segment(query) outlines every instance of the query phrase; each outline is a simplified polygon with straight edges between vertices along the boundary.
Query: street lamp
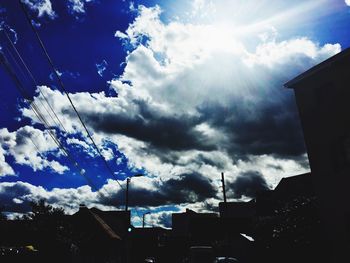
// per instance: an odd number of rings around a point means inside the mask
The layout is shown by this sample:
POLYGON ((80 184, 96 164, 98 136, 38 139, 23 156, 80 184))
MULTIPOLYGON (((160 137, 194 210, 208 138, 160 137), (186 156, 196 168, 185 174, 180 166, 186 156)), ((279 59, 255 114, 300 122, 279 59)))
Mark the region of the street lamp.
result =
POLYGON ((140 177, 145 175, 142 174, 136 174, 132 176, 127 178, 126 191, 126 198, 125 211, 128 211, 129 197, 129 184, 132 177, 140 177))
POLYGON ((145 226, 145 215, 152 213, 149 211, 143 214, 142 228, 146 227, 145 226))

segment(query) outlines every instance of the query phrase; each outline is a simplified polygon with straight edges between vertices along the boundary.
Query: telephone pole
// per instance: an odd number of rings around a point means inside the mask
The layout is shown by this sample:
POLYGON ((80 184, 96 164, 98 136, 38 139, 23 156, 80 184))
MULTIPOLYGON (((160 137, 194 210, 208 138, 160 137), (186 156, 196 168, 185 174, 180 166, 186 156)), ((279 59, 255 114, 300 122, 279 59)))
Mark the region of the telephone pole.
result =
POLYGON ((128 211, 128 205, 129 199, 128 201, 129 197, 128 199, 129 195, 129 188, 130 178, 127 178, 126 189, 126 195, 125 199, 126 197, 125 201, 126 199, 125 207, 125 211, 128 211))
POLYGON ((126 190, 125 194, 126 192, 125 201, 125 211, 128 211, 129 199, 129 185, 132 177, 138 177, 145 176, 142 174, 134 174, 136 175, 132 175, 131 177, 127 177, 126 186, 126 190))
POLYGON ((224 203, 226 203, 227 202, 226 197, 225 182, 224 178, 224 174, 222 171, 221 176, 221 178, 223 191, 224 203))

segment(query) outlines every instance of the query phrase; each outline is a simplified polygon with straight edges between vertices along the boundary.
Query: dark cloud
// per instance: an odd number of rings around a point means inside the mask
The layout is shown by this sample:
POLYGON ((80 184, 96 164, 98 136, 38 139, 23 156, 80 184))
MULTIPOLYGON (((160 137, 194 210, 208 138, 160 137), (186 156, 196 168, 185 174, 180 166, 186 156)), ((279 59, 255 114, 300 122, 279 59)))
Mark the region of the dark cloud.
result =
POLYGON ((251 197, 255 197, 257 192, 265 190, 269 190, 269 188, 262 174, 256 171, 249 171, 241 174, 231 183, 228 184, 228 190, 229 192, 233 191, 233 197, 236 198, 240 198, 243 196, 251 197))
POLYGON ((28 200, 25 198, 22 200, 18 199, 27 196, 31 196, 32 192, 31 185, 26 183, 20 182, 16 182, 18 183, 2 183, 0 186, 0 195, 1 205, 4 209, 4 211, 8 212, 25 213, 31 211, 30 204, 29 206, 29 201, 33 201, 32 200, 28 200), (18 200, 17 202, 15 201, 18 200))
POLYGON ((175 150, 175 151, 196 149, 203 150, 211 150, 216 148, 215 146, 203 138, 201 134, 193 129, 200 122, 199 118, 185 115, 160 116, 149 109, 145 102, 138 101, 136 102, 140 109, 140 115, 128 115, 109 113, 104 114, 88 112, 83 113, 84 118, 95 131, 111 134, 118 133, 143 141, 150 143, 153 146, 162 150, 175 150))
MULTIPOLYGON (((1 206, 4 207, 4 211, 9 212, 25 213, 31 210, 29 203, 42 198, 46 199, 49 204, 56 204, 65 208, 67 212, 71 212, 78 207, 82 199, 88 205, 94 205, 99 204, 124 208, 125 202, 125 190, 121 190, 113 192, 109 191, 99 195, 93 195, 92 190, 82 189, 60 189, 56 188, 50 191, 48 191, 41 187, 32 185, 24 182, 19 181, 14 183, 0 182, 0 194, 1 206)), ((178 178, 154 184, 154 189, 146 189, 133 186, 132 181, 129 190, 129 206, 157 206, 175 204, 203 202, 208 198, 216 197, 216 190, 212 185, 210 180, 198 173, 181 174, 178 178)))
POLYGON ((166 195, 170 196, 171 200, 176 203, 187 202, 196 202, 203 201, 208 198, 216 196, 216 189, 212 186, 211 181, 207 178, 197 173, 193 173, 189 174, 182 174, 179 179, 171 179, 165 182, 160 190, 166 195))
MULTIPOLYGON (((176 112, 172 114, 161 112, 153 107, 147 100, 135 99, 131 102, 135 107, 135 112, 95 112, 88 109, 80 111, 84 118, 94 131, 109 134, 121 134, 149 143, 151 150, 165 162, 176 163, 178 156, 170 153, 175 151, 196 150, 208 151, 219 150, 228 152, 234 160, 245 159, 250 155, 259 155, 266 154, 273 155, 278 158, 286 158, 295 159, 306 152, 299 118, 292 91, 283 88, 282 84, 290 78, 286 76, 276 77, 276 72, 263 72, 267 76, 272 74, 274 78, 268 79, 259 75, 262 79, 262 84, 252 80, 251 86, 242 91, 242 95, 228 95, 224 101, 212 100, 208 96, 197 109, 198 115, 192 115, 176 112), (206 123, 221 132, 229 140, 224 143, 218 137, 210 139, 194 128, 201 123, 206 123), (255 98, 246 100, 246 93, 255 98)), ((198 161, 214 165, 220 169, 223 167, 211 160, 201 157, 198 161)))
MULTIPOLYGON (((153 111, 145 101, 135 101, 139 108, 139 114, 123 114, 105 113, 83 112, 82 114, 87 122, 95 131, 110 134, 122 134, 151 144, 150 150, 158 156, 165 162, 175 163, 179 155, 170 154, 174 151, 195 150, 208 151, 222 149, 228 152, 235 159, 244 159, 249 155, 271 154, 280 158, 296 158, 306 152, 299 119, 294 99, 291 95, 284 90, 285 94, 277 93, 278 101, 269 101, 248 105, 238 101, 232 101, 232 105, 226 106, 219 103, 205 104, 198 108, 199 115, 195 117, 184 115, 163 116, 153 111), (195 126, 205 122, 219 130, 228 137, 231 143, 220 146, 219 138, 210 140, 194 129, 195 126)), ((199 161, 222 168, 223 164, 217 163, 202 156, 199 161)))
MULTIPOLYGON (((132 206, 157 206, 170 204, 193 203, 203 201, 209 198, 216 196, 216 190, 209 179, 197 173, 190 173, 188 174, 183 174, 178 177, 156 185, 154 190, 132 187, 131 184, 129 191, 129 204, 132 206)), ((107 197, 102 197, 100 202, 106 205, 117 205, 124 204, 125 200, 125 191, 120 191, 113 195, 113 194, 107 197)))
POLYGON ((280 158, 290 158, 294 159, 306 152, 299 118, 293 98, 290 94, 286 94, 280 101, 271 102, 267 102, 263 104, 245 105, 238 102, 229 107, 225 107, 219 104, 207 104, 199 108, 204 120, 220 130, 230 138, 231 143, 226 146, 226 150, 236 159, 245 159, 249 155, 255 155, 270 154, 280 158))
POLYGON ((196 157, 198 158, 194 161, 197 162, 199 164, 203 164, 203 163, 208 165, 216 167, 220 170, 224 170, 226 165, 225 161, 219 159, 213 158, 208 157, 210 156, 206 156, 202 154, 200 154, 196 157))
POLYGON ((158 222, 159 224, 165 226, 163 227, 171 228, 172 224, 172 218, 170 213, 162 213, 158 218, 158 222))

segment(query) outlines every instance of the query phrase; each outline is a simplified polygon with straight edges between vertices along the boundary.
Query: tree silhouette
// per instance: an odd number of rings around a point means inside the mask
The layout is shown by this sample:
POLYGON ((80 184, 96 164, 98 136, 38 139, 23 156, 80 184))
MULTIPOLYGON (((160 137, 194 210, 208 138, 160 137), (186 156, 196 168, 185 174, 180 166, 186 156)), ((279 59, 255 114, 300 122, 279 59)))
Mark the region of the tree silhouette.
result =
POLYGON ((30 205, 32 210, 30 214, 28 215, 29 219, 36 221, 49 220, 55 220, 61 218, 65 215, 64 209, 62 208, 56 208, 46 203, 45 199, 40 199, 39 201, 35 202, 30 202, 30 205))
POLYGON ((64 262, 69 252, 69 246, 71 242, 71 226, 67 221, 65 215, 64 209, 54 207, 47 203, 45 199, 41 199, 38 201, 29 203, 32 211, 24 218, 32 222, 32 231, 36 238, 36 243, 42 256, 46 259, 52 262, 64 262), (53 259, 52 255, 55 255, 55 259, 53 259), (60 254, 57 254, 57 251, 60 251, 60 254))
POLYGON ((322 242, 321 233, 321 224, 318 209, 318 202, 316 196, 297 196, 289 200, 283 201, 276 205, 274 209, 274 213, 270 216, 258 219, 255 225, 256 241, 262 246, 261 248, 266 254, 263 256, 270 258, 272 262, 296 262, 301 262, 300 260, 304 260, 312 258, 316 261, 316 255, 319 259, 322 254, 316 253, 320 246, 320 242, 322 242), (288 254, 288 259, 284 256, 288 254))

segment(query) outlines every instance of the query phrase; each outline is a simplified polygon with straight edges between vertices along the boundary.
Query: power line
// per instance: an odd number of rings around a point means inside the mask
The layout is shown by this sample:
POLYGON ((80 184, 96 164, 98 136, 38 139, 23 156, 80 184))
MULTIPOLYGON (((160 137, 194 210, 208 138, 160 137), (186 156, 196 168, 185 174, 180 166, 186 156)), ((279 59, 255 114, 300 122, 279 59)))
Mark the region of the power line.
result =
MULTIPOLYGON (((55 117, 57 119, 58 123, 56 122, 50 113, 50 111, 46 108, 42 102, 41 103, 49 115, 56 125, 57 127, 62 126, 63 130, 67 133, 68 133, 66 129, 60 119, 55 112, 53 108, 49 102, 47 98, 41 90, 37 83, 36 78, 35 80, 34 76, 28 67, 21 55, 12 41, 9 37, 5 29, 4 28, 3 32, 11 46, 14 50, 20 60, 22 64, 25 68, 27 72, 32 80, 35 86, 38 87, 39 92, 42 96, 49 107, 51 111, 55 117)), ((21 67, 18 64, 14 57, 13 58, 13 59, 18 68, 20 69, 23 75, 25 75, 24 74, 21 67)), ((11 52, 9 52, 11 56, 12 56, 11 52)))
MULTIPOLYGON (((98 195, 104 197, 103 193, 101 193, 93 182, 86 176, 82 173, 82 169, 79 168, 79 164, 74 159, 71 155, 48 126, 48 124, 45 118, 40 111, 34 101, 31 100, 22 84, 13 70, 4 53, 0 51, 0 60, 11 77, 15 83, 16 88, 18 89, 21 95, 28 104, 40 122, 42 122, 46 129, 47 129, 48 133, 54 142, 63 153, 78 171, 85 179, 92 188, 96 190, 98 195)), ((40 149, 36 144, 31 137, 29 137, 32 142, 36 148, 40 156, 40 149)))
MULTIPOLYGON (((32 23, 29 15, 25 7, 23 1, 19 0, 22 10, 24 13, 27 20, 39 43, 41 48, 47 59, 50 65, 51 66, 56 77, 62 90, 65 94, 67 98, 78 118, 87 135, 91 141, 94 147, 98 153, 102 160, 105 166, 109 172, 116 180, 116 181, 120 187, 124 190, 124 188, 118 180, 115 175, 111 168, 102 154, 101 150, 98 147, 91 134, 87 128, 81 116, 75 106, 68 92, 65 87, 61 78, 58 73, 58 71, 54 65, 46 49, 44 44, 39 35, 39 34, 36 29, 32 23)), ((141 219, 139 212, 135 207, 134 209, 138 217, 141 219)))
POLYGON ((15 86, 18 90, 21 95, 29 105, 32 110, 39 121, 40 122, 45 126, 50 136, 55 143, 68 158, 70 156, 54 133, 52 131, 48 122, 37 106, 35 102, 32 100, 16 74, 13 70, 11 66, 4 53, 0 51, 2 65, 3 64, 4 65, 6 70, 11 77, 15 83, 15 86))
POLYGON ((32 23, 29 15, 25 7, 23 1, 19 0, 20 5, 30 26, 36 37, 50 65, 51 66, 58 81, 60 86, 68 99, 81 124, 92 143, 94 147, 103 161, 103 162, 105 166, 109 172, 116 180, 119 186, 123 189, 125 189, 124 188, 118 180, 115 175, 111 168, 102 154, 102 153, 95 142, 91 134, 87 128, 75 106, 69 94, 65 88, 62 80, 59 75, 57 70, 52 61, 46 49, 44 44, 41 39, 36 29, 32 23))
POLYGON ((17 88, 21 95, 29 105, 32 110, 40 122, 42 122, 47 129, 49 133, 53 140, 57 145, 68 157, 68 153, 60 142, 56 136, 52 131, 49 124, 45 118, 42 114, 34 101, 32 100, 16 74, 13 70, 11 66, 4 53, 0 52, 1 61, 5 68, 8 73, 11 77, 15 83, 15 87, 17 88))
MULTIPOLYGON (((0 60, 4 65, 6 70, 16 84, 15 86, 18 90, 21 95, 28 104, 31 109, 40 122, 44 125, 49 135, 54 142, 71 163, 78 171, 80 175, 82 175, 89 185, 95 190, 97 195, 101 198, 106 198, 106 196, 93 182, 89 177, 84 174, 83 170, 60 141, 57 137, 55 133, 53 133, 49 126, 50 126, 48 122, 45 117, 40 110, 40 109, 36 104, 30 97, 25 88, 22 84, 19 78, 12 68, 4 53, 0 51, 0 60)), ((21 72, 25 78, 25 75, 15 59, 9 49, 5 45, 5 48, 9 54, 13 61, 21 72)), ((31 136, 27 136, 33 144, 36 149, 38 153, 42 158, 40 149, 31 136)), ((40 100, 38 101, 42 104, 40 100)))
MULTIPOLYGON (((12 60, 15 64, 17 68, 20 72, 21 74, 24 78, 26 77, 22 69, 17 62, 17 61, 11 52, 10 49, 5 46, 6 47, 4 47, 7 52, 12 60)), ((49 125, 51 124, 47 122, 47 123, 49 127, 51 126, 55 126, 55 125, 58 126, 57 124, 48 110, 44 103, 40 100, 39 99, 39 103, 43 106, 45 110, 48 114, 51 119, 52 120, 55 124, 54 123, 54 125, 49 125)), ((19 78, 18 75, 17 77, 19 78)))

